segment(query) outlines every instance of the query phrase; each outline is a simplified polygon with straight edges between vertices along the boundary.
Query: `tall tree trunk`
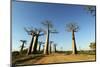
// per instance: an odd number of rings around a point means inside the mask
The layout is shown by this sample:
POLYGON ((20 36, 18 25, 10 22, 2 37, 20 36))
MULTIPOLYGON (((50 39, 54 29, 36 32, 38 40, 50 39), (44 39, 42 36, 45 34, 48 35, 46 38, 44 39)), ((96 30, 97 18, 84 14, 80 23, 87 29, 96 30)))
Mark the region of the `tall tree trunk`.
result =
POLYGON ((56 52, 56 45, 54 45, 54 52, 56 52))
POLYGON ((33 54, 37 53, 37 48, 38 40, 38 36, 37 34, 34 38, 34 40, 32 48, 32 52, 33 54))
POLYGON ((44 54, 47 54, 48 56, 49 52, 48 53, 49 45, 49 26, 48 29, 46 39, 44 51, 44 54))
POLYGON ((24 43, 23 41, 20 51, 21 54, 22 52, 24 47, 24 43))
POLYGON ((45 46, 43 44, 43 50, 41 51, 45 52, 44 51, 45 46))
POLYGON ((31 54, 33 52, 31 52, 34 39, 34 36, 32 36, 31 42, 29 47, 28 50, 27 55, 31 54))
POLYGON ((39 47, 39 51, 40 53, 41 44, 40 42, 39 47))
POLYGON ((49 52, 52 53, 52 49, 51 44, 50 42, 49 52))
POLYGON ((77 54, 77 50, 76 46, 75 37, 74 31, 72 31, 72 54, 77 54))

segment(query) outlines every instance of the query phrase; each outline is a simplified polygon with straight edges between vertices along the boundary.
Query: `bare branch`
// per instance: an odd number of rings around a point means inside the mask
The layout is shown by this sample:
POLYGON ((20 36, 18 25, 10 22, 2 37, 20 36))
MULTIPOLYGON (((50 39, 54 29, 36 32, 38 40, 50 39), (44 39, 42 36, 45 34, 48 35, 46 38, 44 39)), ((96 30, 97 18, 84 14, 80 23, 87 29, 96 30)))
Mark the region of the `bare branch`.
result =
POLYGON ((24 40, 20 40, 21 42, 26 43, 28 41, 24 40))
POLYGON ((86 6, 85 8, 91 15, 95 16, 96 14, 96 7, 94 6, 86 6))
POLYGON ((44 42, 40 41, 37 43, 44 44, 44 42))
POLYGON ((34 30, 30 28, 31 29, 24 28, 24 29, 28 34, 29 35, 35 34, 35 30, 34 30))
POLYGON ((56 30, 50 30, 50 33, 58 33, 58 31, 56 30))
POLYGON ((69 32, 73 31, 76 32, 79 30, 79 25, 78 27, 77 23, 70 23, 66 25, 68 33, 69 32))
POLYGON ((52 28, 53 28, 53 26, 50 20, 45 20, 47 21, 43 21, 42 24, 47 27, 52 28))

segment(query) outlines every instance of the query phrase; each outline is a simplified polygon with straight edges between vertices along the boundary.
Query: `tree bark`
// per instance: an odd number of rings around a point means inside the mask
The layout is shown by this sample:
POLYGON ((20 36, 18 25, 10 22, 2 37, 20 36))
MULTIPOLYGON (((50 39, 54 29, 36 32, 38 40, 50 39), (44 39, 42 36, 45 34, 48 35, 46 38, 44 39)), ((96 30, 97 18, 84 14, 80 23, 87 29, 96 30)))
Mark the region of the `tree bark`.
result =
POLYGON ((40 53, 41 46, 41 42, 39 45, 39 51, 40 53))
POLYGON ((54 45, 54 52, 56 52, 56 45, 54 45))
POLYGON ((52 49, 51 44, 50 42, 49 53, 52 53, 52 49))
POLYGON ((44 53, 44 50, 45 46, 43 44, 43 48, 42 50, 44 53))
POLYGON ((49 52, 48 53, 49 45, 49 26, 48 29, 46 39, 44 51, 44 54, 47 54, 48 56, 49 52))
POLYGON ((32 52, 33 54, 37 53, 37 48, 38 40, 38 36, 37 34, 34 38, 34 42, 32 48, 32 52))
POLYGON ((77 50, 76 46, 75 37, 74 31, 72 31, 72 54, 77 54, 77 50))
POLYGON ((34 39, 34 36, 32 36, 31 42, 29 47, 28 50, 27 55, 31 54, 33 52, 31 52, 34 39))

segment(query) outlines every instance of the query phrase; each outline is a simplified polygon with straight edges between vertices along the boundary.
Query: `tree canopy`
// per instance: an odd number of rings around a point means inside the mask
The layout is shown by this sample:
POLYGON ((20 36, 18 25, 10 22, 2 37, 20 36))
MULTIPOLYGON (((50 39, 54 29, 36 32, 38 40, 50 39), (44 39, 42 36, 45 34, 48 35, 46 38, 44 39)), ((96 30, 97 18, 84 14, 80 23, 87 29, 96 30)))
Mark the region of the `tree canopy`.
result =
POLYGON ((93 50, 97 49, 96 48, 96 44, 97 43, 94 42, 90 43, 89 47, 93 50))
POLYGON ((79 30, 79 27, 77 23, 72 22, 66 25, 68 33, 69 32, 73 31, 76 32, 79 30))

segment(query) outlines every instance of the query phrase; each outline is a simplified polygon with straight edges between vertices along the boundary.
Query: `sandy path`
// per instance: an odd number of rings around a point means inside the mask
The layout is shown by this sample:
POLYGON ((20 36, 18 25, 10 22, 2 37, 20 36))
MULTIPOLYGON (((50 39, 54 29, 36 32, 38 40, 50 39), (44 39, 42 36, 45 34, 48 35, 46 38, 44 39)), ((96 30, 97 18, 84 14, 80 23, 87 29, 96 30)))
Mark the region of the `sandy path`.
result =
POLYGON ((34 63, 35 64, 41 64, 54 63, 66 62, 70 62, 81 61, 88 61, 95 60, 95 56, 89 55, 72 55, 58 54, 53 54, 48 56, 47 56, 34 63))
POLYGON ((95 55, 72 55, 58 54, 50 54, 52 55, 47 55, 44 57, 40 58, 40 57, 36 59, 32 59, 27 61, 21 64, 42 64, 55 63, 65 62, 69 62, 82 61, 95 61, 95 55))

